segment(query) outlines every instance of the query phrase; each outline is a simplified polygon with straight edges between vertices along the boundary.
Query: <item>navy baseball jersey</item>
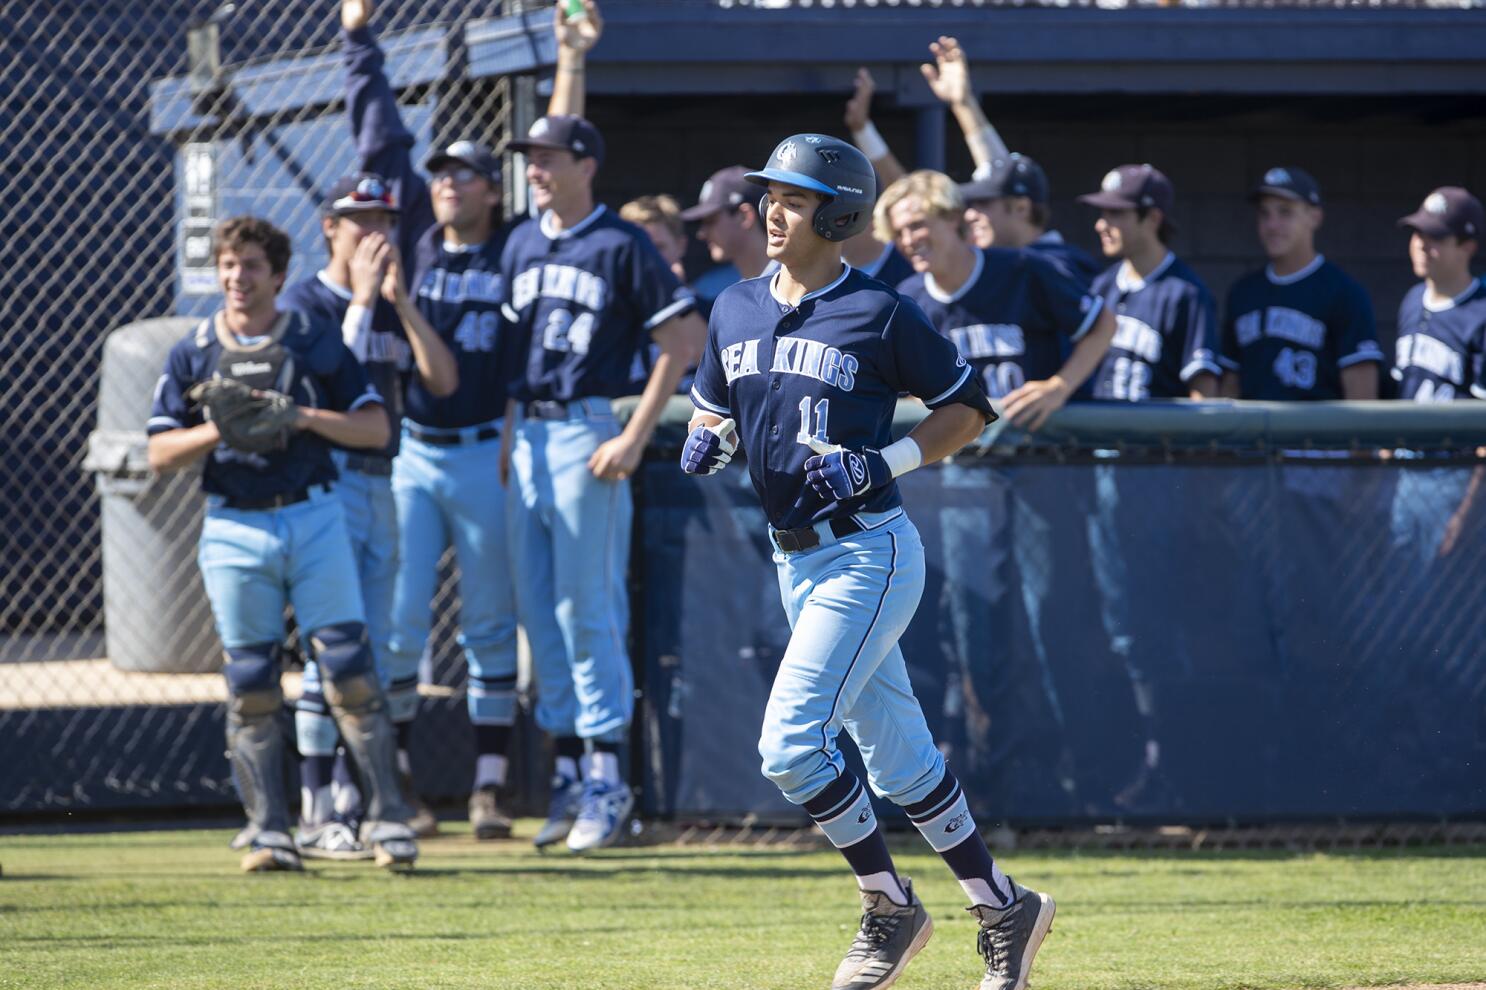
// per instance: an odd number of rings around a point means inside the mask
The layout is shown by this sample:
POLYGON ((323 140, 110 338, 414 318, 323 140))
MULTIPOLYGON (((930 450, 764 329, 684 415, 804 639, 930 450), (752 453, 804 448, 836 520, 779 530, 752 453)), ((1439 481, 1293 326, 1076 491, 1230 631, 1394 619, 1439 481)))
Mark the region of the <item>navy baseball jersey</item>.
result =
MULTIPOLYGON (((294 310, 281 313, 282 333, 278 341, 295 365, 291 385, 285 392, 300 406, 346 411, 382 401, 360 365, 342 341, 339 328, 294 310)), ((213 377, 245 378, 258 374, 273 340, 268 336, 238 340, 239 349, 225 350, 213 315, 170 349, 164 372, 156 385, 147 431, 150 435, 203 423, 202 411, 185 396, 193 385, 213 377)), ((337 475, 329 456, 330 442, 309 430, 294 431, 285 449, 264 454, 242 452, 220 444, 208 456, 202 473, 205 492, 241 499, 262 499, 333 481, 337 475)))
POLYGON ((1094 279, 1093 290, 1115 314, 1118 328, 1106 356, 1092 379, 1092 396, 1097 399, 1140 401, 1153 398, 1184 398, 1190 395, 1190 380, 1204 372, 1220 377, 1222 372, 1217 360, 1217 330, 1214 300, 1198 276, 1171 252, 1143 279, 1126 271, 1124 262, 1117 263, 1094 279))
POLYGON ((1239 373, 1242 398, 1264 400, 1333 400, 1343 398, 1340 371, 1359 363, 1383 361, 1371 303, 1366 291, 1341 269, 1318 255, 1310 265, 1288 276, 1276 276, 1269 266, 1240 278, 1229 292, 1221 339, 1220 366, 1239 373))
POLYGON ((1424 282, 1412 288, 1400 305, 1395 361, 1391 374, 1399 384, 1399 398, 1422 402, 1436 402, 1472 398, 1486 399, 1486 286, 1474 279, 1469 288, 1456 298, 1442 301, 1426 300, 1424 282))
POLYGON ((1101 271, 1101 266, 1086 252, 1074 245, 1067 243, 1059 231, 1048 231, 1025 247, 1051 262, 1062 272, 1084 286, 1089 286, 1101 271))
POLYGON ((651 333, 666 321, 696 308, 691 290, 682 287, 641 228, 620 219, 602 206, 570 229, 552 233, 548 216, 523 222, 510 235, 501 264, 508 288, 508 313, 525 348, 525 376, 517 388, 518 399, 567 402, 586 397, 616 397, 633 393, 644 368, 651 333))
POLYGON ((457 364, 459 386, 451 396, 435 397, 416 374, 408 377, 405 414, 411 421, 430 427, 452 429, 487 423, 503 416, 512 380, 519 374, 518 339, 503 316, 504 280, 499 267, 506 231, 497 228, 484 244, 469 246, 445 244, 440 227, 429 229, 418 245, 413 291, 416 306, 450 350, 457 364))
MULTIPOLYGON (((411 349, 394 306, 379 296, 372 312, 371 323, 365 339, 365 355, 361 362, 372 385, 382 397, 391 421, 391 438, 381 454, 389 458, 396 456, 399 448, 404 376, 412 371, 411 349)), ((278 297, 279 309, 300 311, 332 327, 341 328, 352 299, 351 290, 332 282, 322 270, 312 277, 290 285, 278 297)))
POLYGON ((983 387, 992 398, 1002 398, 1029 380, 1043 380, 1057 373, 1065 361, 1067 340, 1077 341, 1094 325, 1103 304, 1048 261, 1030 251, 992 248, 977 251, 975 266, 968 280, 953 293, 945 293, 927 272, 915 275, 901 283, 898 290, 918 304, 941 334, 953 342, 982 378, 983 387))
MULTIPOLYGON (((862 273, 874 278, 889 286, 895 286, 914 274, 912 266, 894 245, 889 244, 884 246, 882 251, 872 264, 858 269, 862 273)), ((763 274, 770 274, 777 264, 771 261, 770 266, 763 274)))
POLYGON ((735 419, 753 483, 769 521, 777 529, 792 529, 858 511, 884 511, 902 504, 894 482, 845 502, 825 501, 806 480, 804 462, 813 455, 810 437, 850 449, 879 448, 891 442, 891 423, 898 396, 905 392, 921 397, 930 408, 958 402, 973 406, 990 420, 995 418, 971 368, 910 299, 847 266, 838 280, 791 305, 774 294, 773 276, 747 280, 726 289, 714 303, 706 346, 691 394, 698 409, 735 419))

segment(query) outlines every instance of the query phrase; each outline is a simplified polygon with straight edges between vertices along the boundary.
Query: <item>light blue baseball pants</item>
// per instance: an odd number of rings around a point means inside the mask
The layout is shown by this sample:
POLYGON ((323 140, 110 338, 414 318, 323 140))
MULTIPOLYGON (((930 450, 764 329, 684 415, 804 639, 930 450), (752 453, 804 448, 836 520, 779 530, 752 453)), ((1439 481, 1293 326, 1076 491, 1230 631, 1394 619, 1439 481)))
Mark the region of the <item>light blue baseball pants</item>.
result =
POLYGON ((607 399, 587 399, 570 402, 568 419, 520 418, 512 461, 512 494, 510 512, 514 568, 521 577, 516 593, 517 607, 530 645, 538 695, 535 720, 545 732, 610 742, 621 742, 633 716, 634 684, 627 648, 628 606, 625 578, 629 554, 632 506, 629 482, 596 479, 586 464, 598 446, 621 432, 607 399))
POLYGON ((924 549, 918 532, 901 508, 884 513, 859 513, 856 518, 869 529, 838 541, 826 524, 816 526, 822 544, 807 551, 774 554, 782 599, 792 632, 765 710, 759 746, 764 772, 793 804, 804 804, 840 775, 844 766, 835 738, 843 727, 858 745, 874 792, 902 806, 923 800, 943 777, 946 769, 913 691, 898 642, 917 609, 925 583, 924 549))
MULTIPOLYGON (((499 421, 453 431, 419 427, 420 432, 460 437, 462 443, 436 444, 419 441, 405 428, 391 481, 398 522, 400 563, 392 595, 391 630, 386 653, 393 700, 400 694, 395 688, 410 685, 416 690, 418 666, 431 630, 433 597, 437 589, 437 564, 446 547, 452 545, 460 570, 460 641, 468 666, 467 705, 473 724, 508 725, 514 722, 517 678, 516 621, 506 530, 506 493, 499 480, 499 438, 476 440, 479 430, 499 429, 499 421)), ((404 702, 393 701, 394 722, 411 718, 417 694, 402 693, 404 702)))

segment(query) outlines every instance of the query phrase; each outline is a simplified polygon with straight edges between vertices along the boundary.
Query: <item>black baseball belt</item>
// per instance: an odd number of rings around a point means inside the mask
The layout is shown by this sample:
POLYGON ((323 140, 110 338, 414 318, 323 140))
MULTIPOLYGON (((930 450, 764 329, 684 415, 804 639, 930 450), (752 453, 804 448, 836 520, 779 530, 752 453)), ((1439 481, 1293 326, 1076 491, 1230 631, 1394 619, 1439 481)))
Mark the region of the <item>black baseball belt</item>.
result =
POLYGON ((247 498, 225 497, 222 504, 225 508, 246 511, 257 511, 277 509, 307 501, 315 494, 329 492, 332 487, 328 484, 310 486, 275 495, 258 498, 247 498))
MULTIPOLYGON (((820 543, 820 536, 814 527, 807 527, 785 530, 771 529, 771 535, 776 546, 783 553, 794 553, 816 548, 820 543)), ((852 516, 832 518, 827 524, 838 540, 862 531, 864 527, 852 516)))

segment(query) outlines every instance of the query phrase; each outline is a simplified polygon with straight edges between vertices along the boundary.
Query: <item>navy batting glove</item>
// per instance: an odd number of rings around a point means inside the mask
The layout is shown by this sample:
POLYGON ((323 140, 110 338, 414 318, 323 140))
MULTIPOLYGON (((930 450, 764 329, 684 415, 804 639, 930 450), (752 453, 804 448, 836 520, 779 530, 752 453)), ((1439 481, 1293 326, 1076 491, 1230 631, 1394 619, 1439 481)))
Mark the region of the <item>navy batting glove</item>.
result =
POLYGON ((729 463, 737 446, 727 439, 734 429, 734 420, 728 419, 714 427, 698 426, 689 435, 682 453, 681 467, 684 472, 689 474, 712 475, 729 463))
POLYGON ((818 454, 805 461, 806 479, 821 497, 829 500, 842 501, 860 496, 873 489, 884 486, 893 479, 887 464, 879 451, 868 447, 859 451, 839 450, 825 454, 818 454))

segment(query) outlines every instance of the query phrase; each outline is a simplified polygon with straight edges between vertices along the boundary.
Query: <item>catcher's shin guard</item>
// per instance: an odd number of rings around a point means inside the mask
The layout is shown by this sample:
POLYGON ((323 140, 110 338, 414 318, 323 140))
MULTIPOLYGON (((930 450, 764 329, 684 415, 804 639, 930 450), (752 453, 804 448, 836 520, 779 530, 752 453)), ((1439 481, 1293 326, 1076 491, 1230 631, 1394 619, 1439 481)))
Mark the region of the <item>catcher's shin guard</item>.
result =
POLYGON ((380 683, 372 665, 364 628, 357 623, 316 630, 310 637, 322 670, 328 677, 324 685, 324 692, 344 741, 365 779, 368 790, 366 816, 369 821, 407 822, 412 813, 402 798, 397 775, 395 731, 380 683))
POLYGON ((286 795, 284 738, 278 715, 283 701, 281 690, 276 686, 269 690, 256 690, 230 695, 227 722, 227 744, 234 777, 249 821, 262 832, 287 832, 289 828, 289 812, 286 795))

